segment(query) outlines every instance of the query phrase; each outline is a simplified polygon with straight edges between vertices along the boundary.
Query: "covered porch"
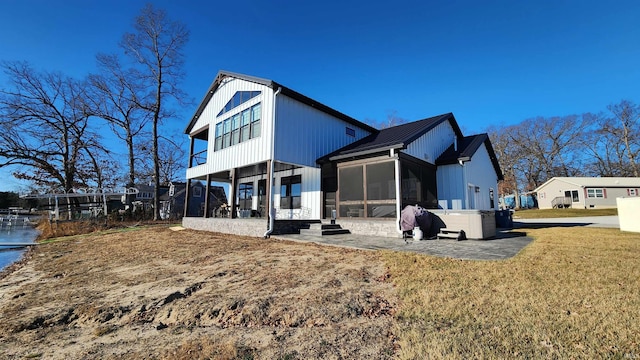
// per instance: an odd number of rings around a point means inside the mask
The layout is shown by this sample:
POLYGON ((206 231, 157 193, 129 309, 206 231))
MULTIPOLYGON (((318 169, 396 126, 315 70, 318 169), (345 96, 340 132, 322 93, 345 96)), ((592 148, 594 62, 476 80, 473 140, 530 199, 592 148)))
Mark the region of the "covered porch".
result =
MULTIPOLYGON (((214 173, 205 176, 189 179, 189 182, 197 180, 202 181, 205 185, 207 195, 213 183, 223 183, 228 187, 228 193, 229 205, 221 207, 213 207, 209 198, 205 198, 203 208, 207 210, 196 214, 185 211, 184 217, 220 218, 243 219, 262 219, 267 220, 269 216, 269 209, 273 209, 274 220, 301 220, 320 219, 320 169, 307 167, 278 161, 273 161, 273 167, 270 160, 264 162, 214 173)), ((190 201, 191 197, 187 195, 186 202, 190 201)))

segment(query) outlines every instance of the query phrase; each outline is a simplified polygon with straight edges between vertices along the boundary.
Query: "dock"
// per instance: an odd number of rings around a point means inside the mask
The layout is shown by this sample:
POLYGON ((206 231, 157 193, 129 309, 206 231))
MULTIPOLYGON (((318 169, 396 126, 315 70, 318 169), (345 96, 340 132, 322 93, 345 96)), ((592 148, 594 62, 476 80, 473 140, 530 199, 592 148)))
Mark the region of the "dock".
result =
POLYGON ((38 243, 30 243, 12 242, 2 242, 1 244, 0 242, 0 247, 25 247, 38 245, 38 243))

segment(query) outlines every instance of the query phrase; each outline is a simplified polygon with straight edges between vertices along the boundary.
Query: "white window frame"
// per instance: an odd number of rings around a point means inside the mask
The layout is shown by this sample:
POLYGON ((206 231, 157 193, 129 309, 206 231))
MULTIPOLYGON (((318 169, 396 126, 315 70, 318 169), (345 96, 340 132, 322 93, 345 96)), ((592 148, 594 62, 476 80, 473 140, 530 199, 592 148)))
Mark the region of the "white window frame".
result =
POLYGON ((602 188, 588 188, 587 191, 587 197, 590 198, 604 198, 604 189, 602 188))

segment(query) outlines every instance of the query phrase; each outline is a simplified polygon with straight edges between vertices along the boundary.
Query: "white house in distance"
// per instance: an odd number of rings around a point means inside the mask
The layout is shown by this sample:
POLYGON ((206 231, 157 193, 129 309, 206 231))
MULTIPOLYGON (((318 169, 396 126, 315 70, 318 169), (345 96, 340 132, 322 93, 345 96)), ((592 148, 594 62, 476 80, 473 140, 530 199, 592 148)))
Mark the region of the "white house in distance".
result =
POLYGON ((633 197, 640 196, 640 178, 634 177, 553 177, 534 190, 537 194, 538 208, 543 209, 560 208, 567 207, 588 209, 591 208, 616 208, 616 198, 633 197))
MULTIPOLYGON (((419 205, 430 208, 497 210, 494 194, 502 175, 487 134, 464 137, 452 113, 448 113, 381 130, 374 128, 271 80, 220 70, 185 130, 191 140, 190 158, 186 181, 202 180, 208 187, 213 181, 230 183, 231 216, 240 220, 271 219, 258 228, 264 233, 266 223, 270 232, 278 221, 318 221, 331 217, 334 209, 338 219, 381 221, 396 229, 401 211, 406 205, 419 205)), ((219 222, 216 226, 204 225, 208 221, 219 221, 207 213, 199 219, 186 212, 183 223, 186 227, 215 229, 219 231, 225 227, 219 222)), ((244 234, 259 235, 256 230, 244 234)), ((227 228, 239 229, 239 225, 227 228)))

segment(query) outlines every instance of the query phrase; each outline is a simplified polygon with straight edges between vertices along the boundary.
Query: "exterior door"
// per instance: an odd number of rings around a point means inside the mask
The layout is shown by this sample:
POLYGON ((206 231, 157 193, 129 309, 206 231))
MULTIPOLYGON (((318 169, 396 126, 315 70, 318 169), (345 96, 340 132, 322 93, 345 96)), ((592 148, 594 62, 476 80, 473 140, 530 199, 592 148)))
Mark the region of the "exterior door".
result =
POLYGON ((267 200, 266 193, 266 179, 263 179, 258 181, 258 205, 257 209, 258 213, 257 215, 260 217, 265 217, 267 216, 266 209, 266 204, 267 200))
POLYGON ((568 191, 565 191, 565 201, 569 203, 569 206, 570 204, 579 202, 579 195, 578 190, 572 190, 568 191))
POLYGON ((251 213, 253 192, 253 183, 243 183, 239 185, 239 203, 240 217, 249 217, 251 213))

